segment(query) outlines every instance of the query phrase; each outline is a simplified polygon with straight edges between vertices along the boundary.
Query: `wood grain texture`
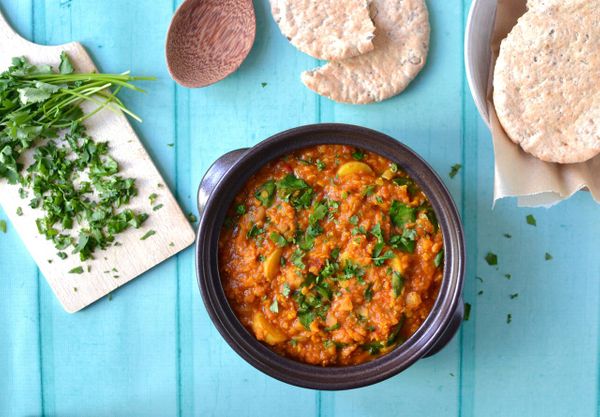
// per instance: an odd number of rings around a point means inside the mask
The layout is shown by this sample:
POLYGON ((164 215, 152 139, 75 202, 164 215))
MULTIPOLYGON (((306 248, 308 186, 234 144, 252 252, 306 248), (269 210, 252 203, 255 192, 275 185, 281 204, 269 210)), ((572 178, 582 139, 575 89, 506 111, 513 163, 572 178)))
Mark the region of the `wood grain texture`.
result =
POLYGON ((213 160, 228 150, 253 145, 277 131, 303 124, 324 121, 355 123, 378 129, 401 139, 427 159, 443 178, 461 210, 466 231, 468 254, 465 299, 472 304, 471 317, 451 344, 439 354, 419 362, 400 375, 373 387, 345 392, 321 392, 289 387, 259 373, 237 356, 220 337, 206 313, 197 288, 192 249, 182 252, 120 289, 74 316, 64 313, 12 227, 0 239, 0 416, 39 416, 262 416, 393 417, 400 416, 527 417, 598 417, 600 266, 597 251, 600 229, 598 208, 586 192, 550 210, 517 208, 514 201, 502 201, 492 211, 493 155, 489 133, 478 115, 466 85, 462 61, 462 37, 469 1, 428 0, 432 28, 431 53, 423 72, 403 94, 384 103, 360 107, 329 103, 310 92, 298 81, 297 74, 318 64, 289 44, 272 21, 267 0, 256 0, 257 38, 253 49, 239 71, 221 82, 202 90, 186 90, 171 81, 163 58, 164 36, 178 1, 158 0, 151 3, 128 0, 18 0, 0 0, 1 7, 19 31, 39 43, 56 44, 79 38, 106 73, 131 68, 133 73, 158 75, 147 95, 124 94, 123 100, 144 118, 144 124, 134 125, 186 211, 195 211, 194 195, 200 179, 213 160), (488 250, 499 254, 498 271, 483 261, 488 250), (464 166, 453 180, 446 175, 455 162, 464 166), (537 227, 526 225, 525 216, 531 212, 537 219, 537 227), (544 261, 546 250, 555 259, 544 261), (505 324, 509 312, 513 322, 505 324))
MULTIPOLYGON (((139 194, 129 205, 132 209, 150 214, 149 218, 140 229, 127 231, 116 237, 121 246, 112 246, 104 251, 97 251, 94 258, 82 263, 77 255, 72 255, 64 261, 59 258, 53 244, 38 233, 34 219, 41 217, 41 211, 32 209, 19 197, 18 186, 8 185, 5 180, 0 183, 0 203, 65 310, 72 313, 80 310, 190 245, 194 239, 193 229, 160 175, 125 116, 121 112, 101 111, 85 122, 89 134, 97 140, 108 142, 111 153, 117 161, 121 169, 120 174, 127 178, 135 178, 139 194), (148 198, 153 193, 157 194, 156 204, 163 204, 163 208, 154 212, 148 198), (69 270, 81 265, 86 272, 82 274, 70 274, 69 270), (140 240, 145 233, 152 230, 156 231, 155 235, 145 240, 140 240), (20 206, 23 212, 22 216, 15 214, 20 206)), ((25 56, 31 63, 58 65, 61 51, 66 51, 78 72, 94 72, 97 68, 81 44, 73 42, 57 46, 41 46, 25 40, 12 30, 4 18, 0 15, 0 68, 8 68, 12 57, 25 56)), ((94 110, 94 106, 86 102, 82 107, 87 112, 94 110)))
POLYGON ((166 57, 169 70, 174 80, 186 87, 204 87, 221 80, 236 70, 247 56, 254 42, 256 30, 255 15, 251 0, 187 0, 179 7, 174 15, 167 35, 166 46, 166 57))

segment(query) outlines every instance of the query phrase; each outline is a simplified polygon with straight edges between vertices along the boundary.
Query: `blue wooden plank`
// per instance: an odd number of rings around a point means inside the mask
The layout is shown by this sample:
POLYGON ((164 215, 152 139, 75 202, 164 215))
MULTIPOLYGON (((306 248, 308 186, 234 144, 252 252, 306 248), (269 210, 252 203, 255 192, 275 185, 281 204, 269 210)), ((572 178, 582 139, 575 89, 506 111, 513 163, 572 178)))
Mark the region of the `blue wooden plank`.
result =
MULTIPOLYGON (((474 387, 471 392, 469 415, 548 415, 559 416, 596 414, 597 402, 598 303, 600 264, 596 255, 598 230, 597 207, 584 192, 553 210, 516 208, 514 201, 502 201, 493 212, 485 203, 491 201, 490 186, 479 187, 480 203, 477 218, 479 224, 485 224, 477 235, 477 274, 485 281, 476 285, 485 293, 473 299, 473 321, 466 327, 472 327, 470 352, 474 387), (499 269, 488 266, 483 258, 489 249, 499 255, 499 269), (526 224, 525 216, 532 212, 538 221, 536 227, 526 224), (554 259, 544 260, 545 251, 551 253, 554 259), (511 240, 503 237, 504 233, 512 234, 511 240), (513 320, 507 325, 508 313, 513 320), (519 294, 512 300, 510 294, 519 294)), ((479 136, 480 141, 489 143, 488 132, 479 136)), ((483 183, 491 183, 491 177, 482 173, 483 183)))
MULTIPOLYGON (((462 4, 458 3, 451 5, 446 2, 428 2, 432 27, 430 52, 427 64, 423 71, 402 95, 381 103, 364 106, 340 105, 325 99, 320 100, 324 120, 349 121, 385 132, 410 146, 424 157, 438 172, 449 188, 459 208, 462 196, 461 174, 452 179, 447 176, 451 166, 456 163, 464 164, 462 152, 463 139, 461 125, 463 116, 461 103, 462 93, 462 58, 459 53, 462 42, 462 4)), ((459 409, 460 353, 460 339, 456 338, 445 350, 431 358, 420 361, 400 375, 376 386, 361 390, 338 393, 324 393, 322 415, 372 416, 393 415, 400 412, 404 415, 456 415, 459 409)))
MULTIPOLYGON (((272 21, 267 2, 255 2, 257 21, 257 38, 253 49, 239 71, 217 84, 204 89, 191 91, 178 88, 178 188, 180 198, 187 207, 193 207, 196 188, 208 166, 223 153, 236 148, 251 146, 274 133, 297 125, 315 122, 317 100, 298 81, 300 70, 311 65, 312 58, 300 54, 288 44, 272 21)), ((180 257, 180 295, 181 399, 182 415, 220 416, 225 415, 253 416, 258 415, 279 415, 282 410, 282 398, 285 402, 286 415, 293 416, 317 415, 316 394, 312 391, 293 388, 267 377, 248 365, 232 351, 219 335, 205 311, 195 282, 191 256, 186 254, 180 257)))
MULTIPOLYGON (((101 410, 108 415, 122 414, 156 416, 176 413, 178 396, 176 380, 177 361, 175 335, 177 330, 174 316, 176 300, 176 280, 167 278, 176 276, 177 262, 173 260, 163 264, 119 290, 112 296, 73 316, 64 313, 47 287, 43 286, 41 304, 42 369, 45 413, 52 415, 95 415, 101 410)), ((36 3, 35 27, 38 41, 56 44, 76 39, 82 41, 104 71, 122 71, 129 68, 135 73, 152 73, 160 78, 149 86, 147 96, 124 95, 125 102, 145 119, 145 124, 135 126, 163 173, 172 178, 175 168, 175 151, 166 144, 173 141, 174 129, 172 109, 173 90, 164 66, 162 54, 155 53, 163 48, 163 34, 172 10, 171 1, 153 2, 151 9, 138 2, 125 4, 117 1, 93 2, 89 1, 36 3)))
MULTIPOLYGON (((10 416, 39 415, 42 409, 41 382, 42 377, 39 370, 40 350, 38 327, 40 313, 38 307, 40 279, 36 265, 31 259, 16 233, 9 223, 7 234, 0 234, 0 254, 2 258, 0 265, 0 338, 0 391, 0 414, 10 416)), ((2 3, 0 8, 15 30, 27 37, 32 37, 32 5, 30 1, 2 3)), ((6 219, 4 213, 0 207, 0 219, 6 219)))

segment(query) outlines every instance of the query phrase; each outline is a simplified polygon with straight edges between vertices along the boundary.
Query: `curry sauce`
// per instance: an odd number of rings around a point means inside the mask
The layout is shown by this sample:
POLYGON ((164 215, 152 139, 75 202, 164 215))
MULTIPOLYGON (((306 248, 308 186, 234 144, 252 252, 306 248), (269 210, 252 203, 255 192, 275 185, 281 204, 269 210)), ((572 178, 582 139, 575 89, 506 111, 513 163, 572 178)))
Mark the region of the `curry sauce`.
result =
POLYGON ((340 145, 322 145, 301 150, 266 164, 245 185, 230 208, 219 239, 219 266, 225 293, 238 318, 255 336, 280 354, 311 364, 327 366, 360 364, 390 351, 416 332, 431 311, 439 290, 443 274, 443 239, 433 210, 427 198, 415 182, 395 164, 380 155, 340 145))

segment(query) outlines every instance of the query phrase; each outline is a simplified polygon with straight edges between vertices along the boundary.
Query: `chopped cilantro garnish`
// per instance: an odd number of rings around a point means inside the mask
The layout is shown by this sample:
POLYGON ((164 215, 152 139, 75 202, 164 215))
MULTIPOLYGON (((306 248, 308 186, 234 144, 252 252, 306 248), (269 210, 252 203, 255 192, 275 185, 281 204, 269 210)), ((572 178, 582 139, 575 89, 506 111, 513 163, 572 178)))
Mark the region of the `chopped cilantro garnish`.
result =
POLYGON ((16 210, 16 213, 18 216, 22 216, 23 215, 23 211, 21 207, 18 207, 16 210))
POLYGON ((309 216, 309 223, 311 224, 315 224, 326 216, 328 212, 328 204, 327 200, 322 200, 321 202, 317 203, 314 207, 312 212, 309 216))
POLYGON ((415 248, 417 233, 415 229, 404 228, 402 235, 395 235, 390 238, 390 244, 391 246, 404 252, 413 253, 415 248))
POLYGON ((510 314, 507 314, 506 321, 507 324, 510 324, 512 321, 512 314, 508 313, 510 314))
POLYGON ((365 273, 365 271, 360 265, 349 259, 346 259, 344 263, 343 272, 343 279, 350 279, 354 277, 361 280, 365 273))
POLYGON ((152 236, 156 234, 156 231, 154 230, 150 230, 144 234, 140 239, 141 240, 145 240, 152 236))
POLYGON ((354 149, 356 150, 352 153, 352 157, 356 160, 360 160, 359 161, 364 159, 365 154, 362 150, 358 149, 354 149))
POLYGON ((330 253, 330 258, 334 260, 338 260, 336 259, 338 258, 340 253, 340 248, 338 247, 336 247, 332 249, 330 253))
POLYGON ((246 212, 246 206, 245 208, 244 204, 240 204, 238 205, 237 205, 235 210, 237 215, 244 215, 246 212))
POLYGON ((512 238, 512 235, 508 234, 509 233, 504 233, 503 236, 508 239, 512 238))
POLYGON ((5 233, 7 232, 7 224, 5 220, 0 220, 0 232, 5 233))
POLYGON ((491 266, 497 265, 498 261, 498 259, 497 255, 491 252, 488 252, 485 257, 486 262, 491 266))
POLYGON ((518 297, 519 295, 518 293, 514 293, 509 295, 510 299, 514 299, 518 297))
POLYGON ((292 174, 288 174, 282 179, 278 181, 276 185, 278 194, 281 199, 289 203, 297 209, 303 208, 307 208, 310 206, 314 192, 312 188, 310 188, 306 182, 292 174))
POLYGON ((361 345, 361 348, 366 351, 371 355, 375 355, 379 354, 382 348, 384 347, 382 342, 376 341, 375 342, 371 342, 366 344, 361 345))
POLYGON ((277 246, 282 247, 286 246, 287 242, 285 238, 283 236, 276 232, 271 232, 269 236, 270 238, 277 246))
POLYGON ((411 197, 415 195, 418 189, 417 185, 415 184, 413 180, 407 177, 397 177, 392 180, 392 182, 399 186, 405 186, 407 187, 407 191, 409 195, 411 197))
POLYGON ((471 308, 471 304, 466 302, 464 304, 464 321, 468 321, 470 318, 471 308))
POLYGON ((359 235, 357 234, 366 235, 367 233, 367 232, 363 226, 357 226, 359 227, 354 227, 351 231, 352 235, 359 235))
POLYGON ((269 308, 272 312, 277 314, 279 311, 278 302, 276 298, 275 298, 269 308))
POLYGON ((349 222, 354 225, 357 225, 359 220, 359 219, 357 215, 354 215, 349 218, 349 222))
POLYGON ((386 346, 391 346, 400 341, 400 336, 399 338, 405 319, 405 315, 403 314, 400 318, 399 322, 393 327, 388 338, 386 342, 386 346))
POLYGON ((545 255, 545 259, 546 261, 554 259, 553 258, 553 257, 550 253, 546 252, 545 255))
POLYGON ((249 239, 257 237, 259 235, 264 233, 266 231, 262 228, 261 228, 256 224, 252 224, 251 228, 247 231, 246 236, 249 239))
POLYGON ((187 216, 190 223, 196 223, 197 221, 197 217, 191 212, 189 212, 187 216))
POLYGON ((462 165, 460 164, 454 164, 451 168, 449 175, 450 178, 454 178, 458 173, 462 167, 462 165))
POLYGON ((369 284, 365 290, 364 293, 364 297, 365 301, 369 302, 372 300, 373 296, 373 284, 369 284))
POLYGON ((375 185, 371 184, 372 185, 368 185, 362 190, 361 195, 361 196, 366 197, 373 195, 376 187, 375 185))
POLYGON ((286 281, 283 285, 283 288, 281 292, 283 296, 288 297, 290 293, 291 290, 289 285, 286 281))
POLYGON ((337 321, 334 325, 326 327, 323 328, 324 331, 329 332, 336 330, 340 328, 340 323, 338 322, 337 321))
POLYGON ((392 287, 395 298, 396 297, 400 296, 401 293, 404 285, 404 279, 400 273, 396 271, 394 271, 392 275, 392 287))
POLYGON ((303 262, 304 253, 302 250, 298 249, 297 250, 293 252, 290 258, 290 261, 293 265, 302 270, 305 268, 305 264, 303 262))
POLYGON ((151 209, 154 211, 157 211, 161 209, 161 207, 162 209, 164 205, 163 204, 159 204, 155 206, 151 209))
POLYGON ((79 266, 74 268, 69 271, 70 274, 83 274, 84 271, 83 267, 79 266))
POLYGON ((538 225, 537 224, 535 217, 532 215, 530 214, 526 216, 526 220, 527 224, 534 226, 538 225))
POLYGON ((326 164, 323 162, 319 160, 317 160, 316 163, 317 168, 319 171, 323 171, 326 167, 326 164))
POLYGON ((439 251, 434 259, 434 264, 436 267, 437 268, 441 266, 439 265, 442 265, 444 258, 444 251, 443 249, 439 251))
POLYGON ((257 188, 257 190, 255 193, 255 198, 260 201, 262 205, 266 207, 270 207, 274 201, 276 186, 274 180, 269 180, 257 188))
POLYGON ((261 82, 261 87, 264 88, 269 84, 266 82, 261 82))
MULTIPOLYGON (((395 256, 394 252, 390 250, 388 250, 382 255, 380 255, 372 258, 373 262, 376 266, 380 266, 383 265, 386 260, 394 258, 395 256)), ((377 246, 376 244, 376 248, 377 250, 377 246)))
POLYGON ((414 222, 416 217, 415 214, 415 209, 412 208, 396 200, 393 200, 389 212, 392 222, 396 227, 403 228, 405 224, 414 222))

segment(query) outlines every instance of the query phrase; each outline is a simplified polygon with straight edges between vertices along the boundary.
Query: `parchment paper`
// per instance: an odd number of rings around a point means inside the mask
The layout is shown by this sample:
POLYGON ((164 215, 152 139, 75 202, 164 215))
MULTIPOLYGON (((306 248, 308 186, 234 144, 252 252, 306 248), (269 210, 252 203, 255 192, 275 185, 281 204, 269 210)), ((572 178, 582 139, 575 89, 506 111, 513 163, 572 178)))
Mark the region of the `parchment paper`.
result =
POLYGON ((587 162, 575 164, 560 164, 544 162, 523 151, 520 146, 511 141, 498 120, 493 103, 492 95, 493 73, 496 60, 498 56, 501 42, 507 35, 520 17, 526 12, 526 0, 498 0, 495 25, 490 39, 492 56, 487 94, 488 110, 495 154, 495 169, 494 202, 504 197, 517 197, 519 206, 533 207, 538 206, 551 206, 568 198, 581 189, 587 188, 596 202, 600 204, 600 155, 593 158, 587 162))

